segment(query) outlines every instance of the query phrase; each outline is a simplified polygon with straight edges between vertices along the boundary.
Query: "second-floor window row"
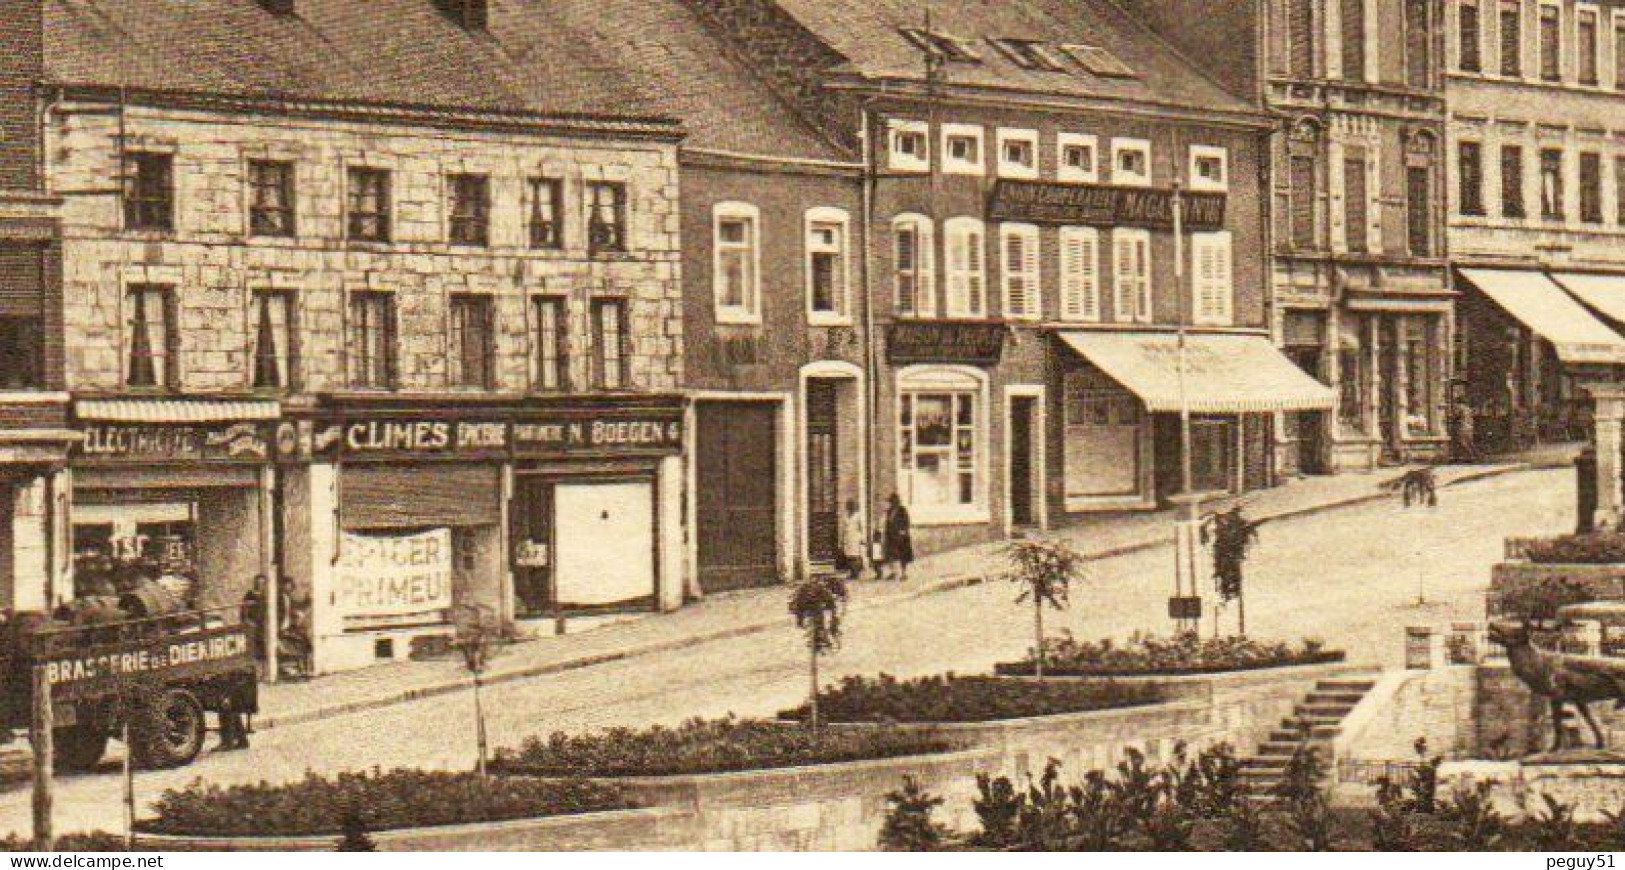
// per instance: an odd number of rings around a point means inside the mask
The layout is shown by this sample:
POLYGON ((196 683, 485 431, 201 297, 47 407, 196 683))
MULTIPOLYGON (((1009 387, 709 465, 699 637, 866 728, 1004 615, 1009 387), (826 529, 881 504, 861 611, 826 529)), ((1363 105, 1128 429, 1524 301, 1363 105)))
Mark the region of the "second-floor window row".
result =
POLYGON ((1573 149, 1551 145, 1502 143, 1493 154, 1480 140, 1462 140, 1457 147, 1455 213, 1463 217, 1526 220, 1532 207, 1538 206, 1538 218, 1543 221, 1625 225, 1625 151, 1610 156, 1601 147, 1573 149), (1611 190, 1616 204, 1611 218, 1608 213, 1605 197, 1611 190), (1486 195, 1493 190, 1499 202, 1491 202, 1486 195), (1492 167, 1497 177, 1489 175, 1492 167))
MULTIPOLYGON (((580 243, 593 254, 624 253, 630 248, 628 189, 623 182, 587 181, 577 187, 579 210, 571 215, 563 178, 538 176, 524 179, 518 194, 522 244, 537 250, 565 250, 571 221, 580 220, 580 243)), ((129 231, 170 233, 176 232, 181 205, 175 155, 169 152, 132 150, 124 153, 120 170, 123 227, 129 231)), ((246 161, 242 184, 247 236, 295 238, 301 231, 301 212, 315 219, 311 205, 300 202, 301 166, 290 160, 254 159, 246 161)), ((389 168, 357 165, 344 169, 341 200, 343 236, 351 241, 385 244, 397 241, 395 173, 389 168)), ((452 172, 444 178, 445 241, 451 245, 483 247, 493 244, 493 221, 497 211, 497 190, 490 175, 452 172)))

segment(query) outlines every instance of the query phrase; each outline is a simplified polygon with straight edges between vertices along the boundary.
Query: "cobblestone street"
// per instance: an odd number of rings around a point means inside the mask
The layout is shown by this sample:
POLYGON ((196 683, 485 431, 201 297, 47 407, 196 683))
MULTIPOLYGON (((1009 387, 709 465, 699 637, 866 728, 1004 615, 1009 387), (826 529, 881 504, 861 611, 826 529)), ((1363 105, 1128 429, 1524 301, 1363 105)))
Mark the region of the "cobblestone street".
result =
MULTIPOLYGON (((1439 508, 1402 510, 1395 499, 1357 505, 1267 523, 1249 569, 1248 620, 1253 636, 1295 640, 1310 635, 1347 650, 1351 661, 1395 666, 1401 658, 1404 625, 1478 618, 1490 565, 1499 559, 1504 535, 1558 532, 1572 524, 1573 472, 1559 468, 1514 473, 1443 489, 1439 508), (1415 607, 1419 569, 1430 605, 1415 607), (1419 563, 1412 556, 1417 540, 1428 542, 1419 563)), ((494 746, 511 745, 532 734, 656 722, 674 723, 688 716, 767 715, 798 700, 805 689, 801 649, 786 617, 780 627, 751 631, 690 646, 507 682, 491 688, 488 704, 494 746)), ((306 770, 327 771, 382 766, 467 767, 473 757, 470 695, 459 692, 261 732, 248 753, 208 755, 187 769, 140 775, 137 786, 142 801, 198 777, 220 784, 299 777, 306 770)), ((850 620, 846 645, 826 662, 828 677, 881 672, 911 675, 953 670, 972 673, 1019 655, 1030 642, 1030 612, 1013 605, 1013 589, 993 582, 905 598, 865 583, 850 620)), ((1170 549, 1158 546, 1095 562, 1091 583, 1074 591, 1071 611, 1050 621, 1056 629, 1092 637, 1167 630, 1163 612, 1170 582, 1170 549)), ((59 830, 118 827, 119 777, 106 774, 63 779, 57 795, 59 830)), ((782 595, 766 594, 706 604, 717 612, 756 608, 760 617, 780 618, 782 595)), ((0 801, 7 829, 27 830, 28 789, 18 786, 0 801)), ((582 644, 609 647, 616 631, 653 631, 658 619, 636 626, 612 628, 579 637, 582 644)))

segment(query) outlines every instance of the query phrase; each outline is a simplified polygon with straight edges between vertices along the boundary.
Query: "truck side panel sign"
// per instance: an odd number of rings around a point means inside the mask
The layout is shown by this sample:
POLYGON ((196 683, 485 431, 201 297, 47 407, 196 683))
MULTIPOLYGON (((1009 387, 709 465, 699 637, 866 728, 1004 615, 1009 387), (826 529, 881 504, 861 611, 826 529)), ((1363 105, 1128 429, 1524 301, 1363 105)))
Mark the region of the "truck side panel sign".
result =
POLYGON ((53 652, 41 663, 53 688, 53 695, 69 697, 107 689, 107 684, 122 680, 137 680, 160 672, 167 678, 201 676, 222 669, 218 666, 239 660, 249 654, 248 638, 242 630, 234 628, 219 632, 169 638, 129 647, 91 649, 78 653, 53 652))

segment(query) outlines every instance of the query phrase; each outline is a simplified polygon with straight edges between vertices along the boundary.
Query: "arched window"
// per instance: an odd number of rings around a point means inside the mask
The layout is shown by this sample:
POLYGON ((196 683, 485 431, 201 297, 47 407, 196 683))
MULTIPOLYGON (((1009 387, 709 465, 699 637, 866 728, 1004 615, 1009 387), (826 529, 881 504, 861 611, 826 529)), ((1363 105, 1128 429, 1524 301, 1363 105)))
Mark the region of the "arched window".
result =
POLYGON ((900 214, 893 219, 893 276, 895 313, 901 317, 933 317, 936 311, 935 258, 934 225, 930 218, 917 214, 900 214))
POLYGON ((918 523, 968 521, 987 515, 986 459, 988 447, 987 375, 978 369, 959 366, 911 366, 898 373, 898 459, 897 490, 918 523))

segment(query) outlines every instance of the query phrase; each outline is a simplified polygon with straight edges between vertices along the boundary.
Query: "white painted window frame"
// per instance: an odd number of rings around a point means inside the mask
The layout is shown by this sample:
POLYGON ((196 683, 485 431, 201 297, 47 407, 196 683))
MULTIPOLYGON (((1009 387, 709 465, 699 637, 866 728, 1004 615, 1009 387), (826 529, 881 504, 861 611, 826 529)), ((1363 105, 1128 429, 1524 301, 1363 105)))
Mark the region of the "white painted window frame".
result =
POLYGON ((939 147, 942 158, 943 173, 949 175, 983 176, 986 174, 987 158, 985 129, 981 125, 954 123, 946 123, 941 126, 939 147), (974 162, 955 158, 950 147, 950 140, 957 138, 969 138, 975 140, 978 159, 974 162))
POLYGON ((1148 187, 1152 185, 1152 147, 1149 140, 1138 138, 1114 138, 1111 143, 1111 156, 1110 179, 1112 184, 1121 186, 1148 187), (1121 170, 1119 160, 1121 155, 1130 152, 1143 153, 1146 168, 1143 174, 1128 174, 1121 170))
POLYGON ((927 122, 896 118, 887 121, 887 148, 889 169, 898 172, 929 173, 931 160, 930 151, 930 126, 927 122), (926 153, 923 157, 909 154, 899 149, 899 141, 902 134, 919 134, 925 143, 926 153))
POLYGON ((753 204, 739 201, 716 202, 712 209, 712 266, 714 309, 717 323, 727 325, 760 325, 762 321, 762 297, 761 252, 763 237, 760 209, 753 204), (744 219, 750 221, 752 232, 749 244, 749 255, 751 263, 751 277, 745 292, 748 301, 744 306, 725 304, 722 259, 724 247, 721 236, 721 225, 725 219, 744 219))
POLYGON ((1228 150, 1221 146, 1194 144, 1189 148, 1188 167, 1189 190, 1199 192, 1226 192, 1229 188, 1229 169, 1228 150), (1216 158, 1219 162, 1221 178, 1216 181, 1204 177, 1197 172, 1200 159, 1216 158))
POLYGON ((1035 224, 1021 223, 1000 223, 999 228, 999 267, 1001 282, 1002 310, 1005 317, 1012 320, 1037 321, 1042 317, 1043 305, 1042 272, 1042 244, 1040 230, 1035 224), (1008 246, 1012 240, 1020 238, 1022 245, 1023 262, 1019 271, 1010 267, 1008 246), (1019 281, 1026 283, 1025 300, 1018 310, 1014 296, 1015 284, 1019 281))
POLYGON ((1057 179, 1063 182, 1082 183, 1100 183, 1100 162, 1099 137, 1095 135, 1063 131, 1057 134, 1056 158, 1057 162, 1057 179), (1087 170, 1067 165, 1066 154, 1068 147, 1089 147, 1091 154, 1090 166, 1087 170))
POLYGON ((1039 177, 1040 156, 1038 151, 1039 133, 1036 129, 1008 128, 1000 127, 996 134, 996 164, 998 177, 1003 178, 1032 180, 1039 177), (1032 166, 1026 166, 1006 160, 1005 145, 1017 142, 1025 142, 1032 157, 1032 166))
POLYGON ((851 261, 851 217, 846 210, 833 207, 813 207, 805 213, 803 230, 804 248, 804 280, 807 318, 811 326, 848 326, 852 324, 851 261), (833 252, 839 256, 841 269, 839 294, 836 299, 837 311, 818 311, 813 304, 813 255, 822 252, 833 252), (816 244, 813 235, 814 227, 820 224, 839 226, 839 240, 834 250, 816 244))

